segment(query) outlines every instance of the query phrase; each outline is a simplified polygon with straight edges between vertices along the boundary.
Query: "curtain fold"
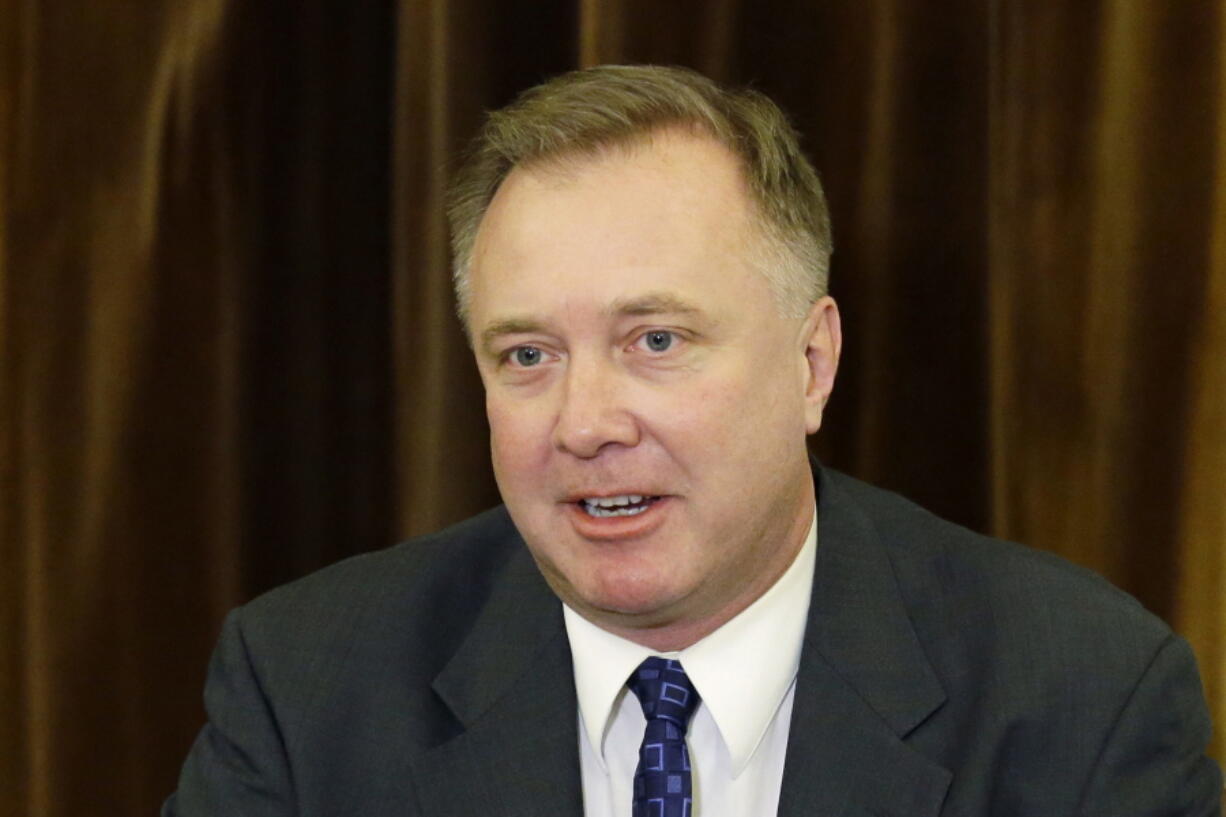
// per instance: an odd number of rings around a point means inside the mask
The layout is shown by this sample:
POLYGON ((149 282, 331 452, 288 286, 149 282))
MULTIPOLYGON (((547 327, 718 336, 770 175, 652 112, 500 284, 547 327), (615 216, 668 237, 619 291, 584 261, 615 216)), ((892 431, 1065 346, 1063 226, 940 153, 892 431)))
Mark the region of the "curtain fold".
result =
POLYGON ((992 397, 992 516, 993 532, 1053 550, 1100 571, 1188 635, 1197 651, 1219 724, 1226 715, 1221 696, 1226 604, 1223 586, 1226 431, 1222 379, 1226 372, 1220 292, 1226 269, 1221 253, 1222 145, 1222 4, 1211 2, 1171 4, 1115 2, 1077 4, 1007 0, 1000 2, 994 49, 990 298, 992 397))
POLYGON ((334 560, 447 524, 496 503, 480 385, 451 302, 442 190, 483 113, 553 73, 602 62, 672 62, 766 91, 791 113, 827 185, 836 236, 832 283, 848 333, 844 364, 816 449, 827 463, 901 492, 965 525, 1055 551, 1105 574, 1187 635, 1197 652, 1219 729, 1226 728, 1226 60, 1226 0, 1173 3, 948 0, 937 12, 907 1, 649 0, 411 0, 350 4, 319 0, 145 2, 0 0, 0 701, 0 815, 155 814, 203 717, 200 695, 206 660, 226 609, 334 560))
POLYGON ((6 77, 5 159, 3 302, 5 480, 0 488, 6 561, 1 590, 7 623, 2 672, 6 704, 4 767, 15 768, 17 799, 5 795, 0 809, 39 814, 86 809, 92 800, 129 813, 154 807, 152 793, 169 771, 164 749, 191 734, 183 714, 198 707, 186 687, 200 676, 173 658, 183 643, 207 644, 234 584, 234 475, 227 437, 212 432, 213 405, 206 395, 226 392, 229 360, 209 340, 224 318, 218 295, 240 272, 226 255, 218 188, 188 189, 183 176, 218 126, 195 118, 209 104, 192 85, 192 77, 216 70, 222 19, 218 5, 203 2, 117 19, 98 6, 83 7, 72 17, 29 3, 9 10, 20 25, 17 76, 6 77), (118 46, 126 50, 128 70, 114 75, 118 46), (208 259, 190 253, 201 245, 211 248, 208 259), (81 35, 108 30, 108 40, 81 35))
MULTIPOLYGON (((1190 640, 1198 656, 1217 733, 1215 748, 1218 759, 1226 759, 1226 669, 1226 362, 1226 261, 1226 105, 1219 99, 1226 88, 1226 56, 1219 47, 1216 60, 1214 128, 1216 135, 1210 181, 1213 191, 1208 257, 1208 277, 1202 307, 1203 318, 1189 344, 1195 356, 1191 369, 1187 414, 1189 448, 1183 470, 1184 483, 1178 509, 1178 534, 1175 539, 1179 569, 1174 591, 1173 625, 1190 640)), ((1226 3, 1216 10, 1217 37, 1220 44, 1226 31, 1226 3)))

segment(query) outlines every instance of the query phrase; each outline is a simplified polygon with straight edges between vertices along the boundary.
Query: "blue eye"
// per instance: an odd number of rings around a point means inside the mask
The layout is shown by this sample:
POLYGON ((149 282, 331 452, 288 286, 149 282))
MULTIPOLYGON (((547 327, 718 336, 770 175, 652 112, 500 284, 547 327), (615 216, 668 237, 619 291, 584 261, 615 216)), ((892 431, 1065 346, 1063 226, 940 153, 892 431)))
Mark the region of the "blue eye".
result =
POLYGON ((672 345, 674 336, 672 332, 664 331, 652 331, 645 334, 644 338, 647 348, 654 352, 662 352, 668 350, 672 345))
POLYGON ((522 367, 531 367, 537 365, 542 360, 542 353, 540 349, 532 346, 522 346, 514 349, 512 355, 516 364, 522 367))

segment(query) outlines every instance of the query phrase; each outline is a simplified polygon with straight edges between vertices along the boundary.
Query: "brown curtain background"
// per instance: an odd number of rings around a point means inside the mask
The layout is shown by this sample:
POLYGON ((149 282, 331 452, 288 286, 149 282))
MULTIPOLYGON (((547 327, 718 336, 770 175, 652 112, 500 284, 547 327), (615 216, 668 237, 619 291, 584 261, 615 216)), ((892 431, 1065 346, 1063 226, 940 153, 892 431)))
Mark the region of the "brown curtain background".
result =
POLYGON ((766 90, 792 113, 827 184, 837 236, 833 282, 848 332, 844 369, 817 449, 827 463, 902 492, 958 522, 1058 552, 1108 575, 1192 640, 1220 729, 1226 718, 1226 1, 900 0, 537 0, 380 0, 376 2, 189 0, 0 0, 0 793, 0 815, 153 814, 203 719, 199 691, 223 612, 259 592, 337 559, 440 526, 495 503, 479 385, 451 308, 441 195, 450 167, 485 110, 554 72, 610 60, 678 63, 766 90))

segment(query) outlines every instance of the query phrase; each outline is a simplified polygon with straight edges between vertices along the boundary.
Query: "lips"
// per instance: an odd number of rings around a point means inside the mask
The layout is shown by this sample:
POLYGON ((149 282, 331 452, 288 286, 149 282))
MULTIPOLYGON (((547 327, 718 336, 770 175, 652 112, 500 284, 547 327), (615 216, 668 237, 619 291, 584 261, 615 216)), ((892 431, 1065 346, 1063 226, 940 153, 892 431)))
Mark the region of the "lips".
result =
POLYGON ((674 498, 666 495, 653 495, 642 493, 627 493, 608 496, 590 496, 580 497, 567 503, 569 517, 576 532, 587 539, 607 541, 638 538, 652 532, 666 520, 668 508, 674 498))

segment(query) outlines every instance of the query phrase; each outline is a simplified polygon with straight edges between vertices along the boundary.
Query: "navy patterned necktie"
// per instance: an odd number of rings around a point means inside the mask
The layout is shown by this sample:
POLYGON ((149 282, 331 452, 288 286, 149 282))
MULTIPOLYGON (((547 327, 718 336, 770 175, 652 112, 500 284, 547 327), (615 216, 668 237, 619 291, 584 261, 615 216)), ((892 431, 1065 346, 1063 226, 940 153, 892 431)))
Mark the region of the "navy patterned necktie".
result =
POLYGON ((639 700, 647 722, 634 780, 633 817, 692 817, 692 784, 689 758, 685 740, 689 721, 700 700, 699 695, 678 661, 649 656, 633 673, 627 683, 639 700))

